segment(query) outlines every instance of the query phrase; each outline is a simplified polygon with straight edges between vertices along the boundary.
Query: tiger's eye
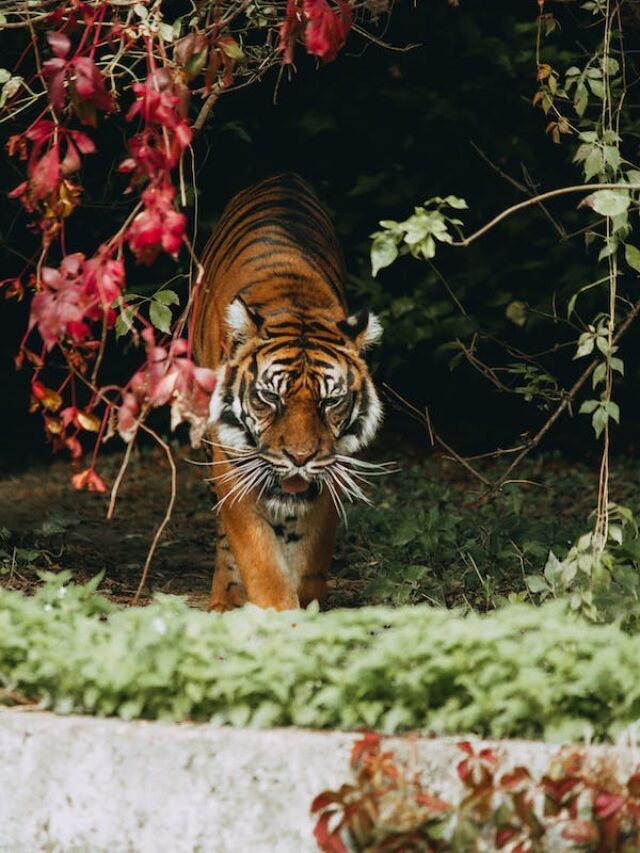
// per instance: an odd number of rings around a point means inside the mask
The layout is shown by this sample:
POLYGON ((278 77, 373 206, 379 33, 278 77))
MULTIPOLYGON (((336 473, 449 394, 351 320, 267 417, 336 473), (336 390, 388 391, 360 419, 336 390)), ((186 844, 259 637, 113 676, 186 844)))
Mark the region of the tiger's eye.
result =
POLYGON ((268 405, 278 407, 281 401, 280 397, 277 393, 263 389, 257 391, 258 398, 263 402, 268 405))

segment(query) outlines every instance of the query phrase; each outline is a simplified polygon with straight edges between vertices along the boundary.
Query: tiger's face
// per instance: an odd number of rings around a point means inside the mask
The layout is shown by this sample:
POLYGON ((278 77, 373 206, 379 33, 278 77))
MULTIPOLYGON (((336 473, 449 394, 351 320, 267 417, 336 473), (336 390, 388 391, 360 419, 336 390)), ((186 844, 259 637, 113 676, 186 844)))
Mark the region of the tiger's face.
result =
POLYGON ((231 345, 228 359, 219 368, 217 386, 211 401, 210 422, 216 426, 219 444, 233 468, 224 476, 233 481, 231 502, 256 489, 274 515, 305 511, 323 489, 327 489, 340 513, 343 499, 365 498, 360 483, 370 464, 354 459, 352 455, 371 441, 381 421, 382 408, 361 352, 380 338, 381 328, 376 317, 364 311, 338 323, 318 316, 311 317, 287 311, 263 319, 237 298, 228 309, 227 320, 231 345))

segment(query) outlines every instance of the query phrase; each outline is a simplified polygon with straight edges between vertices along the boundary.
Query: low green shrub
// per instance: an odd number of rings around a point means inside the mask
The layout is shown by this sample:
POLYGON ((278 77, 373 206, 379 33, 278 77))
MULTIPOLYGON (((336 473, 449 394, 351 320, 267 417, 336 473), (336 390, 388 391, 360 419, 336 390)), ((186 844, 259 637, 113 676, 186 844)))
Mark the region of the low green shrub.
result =
POLYGON ((63 713, 76 712, 132 718, 211 721, 229 725, 331 727, 353 729, 364 726, 388 732, 416 729, 435 734, 474 733, 479 735, 579 739, 588 732, 600 740, 613 737, 640 716, 640 636, 629 636, 615 626, 590 625, 571 616, 562 602, 550 602, 539 608, 511 604, 483 616, 422 606, 329 611, 264 612, 250 607, 223 616, 190 609, 179 597, 159 596, 149 607, 119 610, 94 592, 95 583, 85 587, 68 585, 68 574, 49 576, 33 597, 0 589, 0 696, 7 702, 18 696, 63 713))

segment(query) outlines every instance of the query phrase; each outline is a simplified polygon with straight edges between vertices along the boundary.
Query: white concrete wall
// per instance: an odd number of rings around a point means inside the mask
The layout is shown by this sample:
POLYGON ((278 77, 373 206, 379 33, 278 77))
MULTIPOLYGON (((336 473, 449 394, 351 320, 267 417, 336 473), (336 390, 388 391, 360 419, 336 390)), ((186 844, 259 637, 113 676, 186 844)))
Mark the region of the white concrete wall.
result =
MULTIPOLYGON (((26 710, 0 709, 0 852, 5 853, 118 853, 128 851, 147 853, 298 853, 317 850, 312 836, 313 820, 308 810, 314 797, 325 788, 335 788, 349 779, 349 756, 356 734, 288 729, 273 730, 221 729, 206 725, 180 725, 59 716, 26 710)), ((459 788, 454 767, 462 756, 453 739, 420 740, 418 752, 423 774, 444 797, 454 798, 459 788)), ((538 743, 505 742, 501 746, 517 763, 525 763, 534 773, 542 771, 555 748, 538 743)), ((640 761, 640 750, 628 748, 615 752, 629 768, 640 761)))

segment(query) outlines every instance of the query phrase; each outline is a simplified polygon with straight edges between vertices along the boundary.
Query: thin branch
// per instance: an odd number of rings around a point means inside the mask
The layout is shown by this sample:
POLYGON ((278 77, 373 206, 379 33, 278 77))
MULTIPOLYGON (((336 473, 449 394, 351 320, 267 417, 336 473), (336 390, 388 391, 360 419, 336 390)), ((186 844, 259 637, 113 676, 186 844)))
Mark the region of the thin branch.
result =
POLYGON ((512 206, 504 210, 485 225, 468 237, 448 244, 454 247, 467 247, 485 234, 498 224, 515 213, 534 205, 538 205, 547 200, 564 195, 602 190, 619 190, 636 191, 640 190, 640 184, 605 183, 597 184, 578 185, 560 188, 543 193, 512 206))
POLYGON ((146 583, 148 574, 157 546, 172 515, 175 504, 177 493, 177 470, 170 447, 157 433, 145 424, 141 423, 139 427, 152 436, 163 449, 166 455, 171 471, 171 489, 170 496, 163 519, 157 529, 147 554, 141 577, 135 594, 131 603, 133 607, 137 604, 141 593, 146 583))
MULTIPOLYGON (((554 412, 522 450, 499 479, 492 486, 490 491, 494 492, 502 487, 509 478, 509 476, 526 456, 537 446, 572 402, 577 394, 591 375, 600 361, 594 359, 576 381, 554 412)), ((632 324, 640 313, 640 300, 638 300, 623 323, 618 329, 613 339, 613 344, 616 345, 632 324)))
POLYGON ((219 98, 223 91, 222 87, 217 86, 213 86, 211 91, 201 108, 197 117, 192 126, 194 133, 200 132, 211 110, 219 98))
POLYGON ((385 390, 393 396, 403 407, 407 409, 412 416, 425 425, 428 431, 430 440, 432 445, 437 444, 455 459, 459 464, 465 468, 478 479, 487 487, 491 487, 491 482, 472 466, 465 458, 461 456, 434 431, 428 407, 425 407, 424 413, 418 409, 387 384, 383 383, 385 390))
MULTIPOLYGON (((475 142, 470 141, 471 146, 486 164, 505 180, 521 193, 530 197, 534 196, 536 192, 532 179, 526 167, 522 164, 523 173, 527 184, 523 184, 519 181, 507 173, 499 166, 490 159, 475 142)), ((540 203, 540 208, 560 236, 564 236, 567 232, 555 219, 544 205, 540 203)))
POLYGON ((135 434, 127 444, 126 450, 120 467, 111 489, 109 504, 106 517, 109 521, 113 519, 115 512, 115 507, 118 491, 130 460, 131 454, 135 440, 135 434))

